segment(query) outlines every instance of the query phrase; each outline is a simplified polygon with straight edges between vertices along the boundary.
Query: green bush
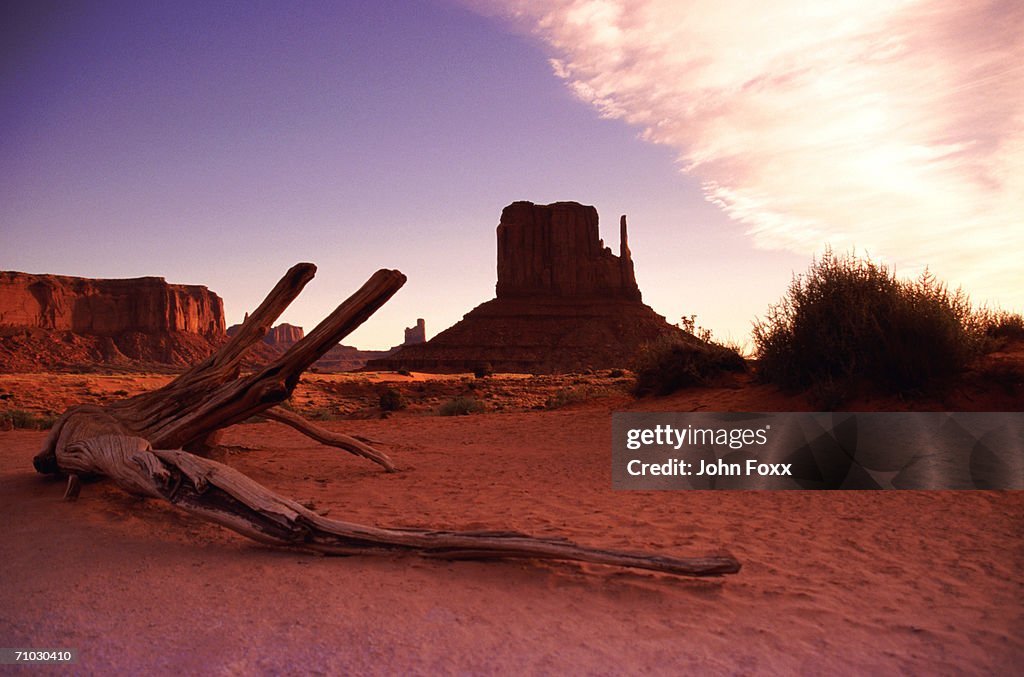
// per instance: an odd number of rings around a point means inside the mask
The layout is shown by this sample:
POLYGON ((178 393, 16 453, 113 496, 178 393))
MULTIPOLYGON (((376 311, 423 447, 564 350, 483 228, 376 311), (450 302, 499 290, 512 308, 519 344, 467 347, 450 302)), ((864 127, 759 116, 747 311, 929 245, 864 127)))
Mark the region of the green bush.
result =
POLYGON ((475 378, 485 378, 493 375, 494 371, 492 366, 488 361, 475 367, 473 372, 475 378))
POLYGON ((485 405, 474 398, 465 396, 459 396, 442 404, 438 411, 439 416, 449 416, 466 415, 483 412, 485 405))
POLYGON ((727 372, 741 373, 746 371, 746 364, 742 356, 735 350, 712 342, 708 342, 692 337, 688 339, 666 336, 645 347, 641 352, 633 370, 637 376, 633 394, 640 396, 651 394, 666 395, 685 387, 708 384, 717 376, 727 372))
POLYGON ((382 391, 379 396, 379 406, 382 411, 398 411, 406 408, 407 404, 403 395, 398 389, 389 387, 382 391))
POLYGON ((792 388, 812 388, 831 404, 837 404, 862 382, 888 393, 907 394, 959 374, 982 348, 977 316, 972 313, 968 297, 959 290, 953 293, 926 271, 917 281, 900 281, 884 266, 852 255, 836 256, 828 249, 820 261, 814 262, 806 275, 795 277, 781 303, 769 307, 766 319, 755 321, 753 335, 762 379, 792 388))

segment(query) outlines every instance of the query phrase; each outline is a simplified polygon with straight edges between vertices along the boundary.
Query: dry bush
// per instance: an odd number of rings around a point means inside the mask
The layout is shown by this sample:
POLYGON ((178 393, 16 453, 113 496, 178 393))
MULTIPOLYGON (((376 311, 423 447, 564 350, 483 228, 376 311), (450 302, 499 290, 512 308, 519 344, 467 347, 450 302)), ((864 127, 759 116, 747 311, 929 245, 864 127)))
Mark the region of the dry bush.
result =
POLYGON ((685 387, 710 384, 717 376, 727 372, 741 373, 746 371, 746 364, 742 356, 734 349, 712 342, 691 338, 687 340, 669 336, 665 336, 642 349, 633 370, 637 376, 633 394, 640 396, 651 394, 666 395, 685 387))
POLYGON ((472 397, 464 396, 460 396, 443 403, 437 412, 441 416, 453 416, 474 414, 484 411, 484 404, 472 397))
POLYGON ((766 319, 756 321, 753 334, 759 360, 759 373, 764 379, 790 388, 809 388, 830 404, 837 404, 859 384, 867 384, 879 391, 909 395, 928 386, 947 382, 964 370, 972 358, 985 348, 977 314, 972 312, 968 297, 960 290, 953 292, 927 272, 914 281, 898 280, 885 266, 853 255, 836 256, 828 249, 820 261, 815 261, 805 275, 795 277, 784 299, 769 308, 766 319))
POLYGON ((549 410, 558 409, 568 405, 586 401, 594 397, 599 396, 599 392, 588 385, 584 384, 566 388, 561 388, 547 398, 544 404, 544 408, 549 410))
POLYGON ((1024 316, 1018 313, 1011 313, 1006 311, 983 308, 977 312, 977 321, 987 337, 996 341, 1015 340, 1024 340, 1024 316))
POLYGON ((0 430, 22 429, 46 430, 50 429, 58 417, 54 415, 46 414, 36 414, 32 412, 20 409, 11 409, 0 411, 0 430))
POLYGON ((388 387, 380 393, 378 401, 379 406, 382 411, 396 411, 404 409, 408 406, 405 398, 401 391, 392 387, 388 387))

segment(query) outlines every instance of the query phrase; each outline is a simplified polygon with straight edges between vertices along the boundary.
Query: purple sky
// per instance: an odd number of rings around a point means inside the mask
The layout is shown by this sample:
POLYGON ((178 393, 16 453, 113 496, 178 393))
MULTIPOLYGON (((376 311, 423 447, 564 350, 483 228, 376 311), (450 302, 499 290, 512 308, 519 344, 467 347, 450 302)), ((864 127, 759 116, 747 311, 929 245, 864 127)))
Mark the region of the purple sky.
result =
MULTIPOLYGON (((692 312, 719 337, 745 341, 753 318, 782 296, 793 272, 804 270, 824 244, 868 246, 872 255, 910 267, 920 263, 914 240, 881 237, 895 225, 850 204, 878 204, 878 195, 860 184, 877 175, 891 186, 901 150, 940 141, 890 138, 868 119, 862 132, 883 155, 870 158, 797 115, 807 109, 808 88, 830 81, 835 65, 826 54, 808 63, 813 82, 776 68, 785 40, 749 46, 754 69, 738 75, 725 50, 727 17, 660 16, 676 3, 571 2, 479 2, 470 9, 452 2, 189 3, 6 3, 0 21, 0 268, 96 277, 164 276, 171 282, 207 285, 225 299, 228 324, 239 322, 292 263, 316 262, 320 273, 281 319, 310 329, 379 267, 398 268, 410 277, 406 287, 346 343, 378 349, 401 342, 403 328, 423 316, 431 336, 492 296, 495 279, 495 228, 502 207, 515 200, 574 200, 598 206, 604 237, 614 244, 619 214, 629 215, 632 248, 645 301, 673 322, 692 312), (780 76, 772 90, 801 104, 788 113, 766 96, 728 98, 734 80, 780 76), (842 184, 825 182, 821 165, 798 176, 796 160, 815 156, 813 143, 794 144, 794 129, 822 139, 842 184), (722 39, 681 60, 671 47, 723 29, 722 39), (705 95, 725 106, 713 114, 693 112, 705 95), (857 221, 840 218, 824 204, 837 204, 857 221), (857 174, 844 170, 879 163, 857 174)), ((1000 173, 974 178, 982 188, 940 207, 1006 227, 1003 214, 1016 214, 1012 234, 992 246, 1001 252, 1020 243, 1019 201, 1007 196, 1020 182, 1020 127, 1001 94, 983 110, 987 148, 1011 148, 982 157, 946 126, 933 135, 972 162, 1000 159, 1000 173), (990 214, 968 208, 994 196, 998 208, 990 214)), ((1019 272, 1000 271, 968 292, 1012 307, 1021 305, 1019 272)), ((953 282, 975 280, 942 257, 942 250, 958 249, 964 234, 940 228, 924 262, 953 282)), ((843 95, 885 92, 893 69, 834 78, 843 95)), ((996 54, 962 78, 997 78, 1007 54, 996 54)), ((946 197, 960 175, 912 175, 946 197)), ((917 206, 936 202, 911 190, 918 202, 899 203, 902 229, 917 206)), ((893 130, 913 119, 915 100, 899 104, 893 130)), ((881 26, 832 37, 852 45, 881 26)), ((832 112, 850 124, 868 103, 832 112)), ((969 250, 975 270, 986 250, 969 250)), ((990 232, 974 230, 972 241, 993 239, 990 232)), ((978 35, 963 37, 974 54, 978 35)), ((839 57, 848 70, 857 58, 839 57)))

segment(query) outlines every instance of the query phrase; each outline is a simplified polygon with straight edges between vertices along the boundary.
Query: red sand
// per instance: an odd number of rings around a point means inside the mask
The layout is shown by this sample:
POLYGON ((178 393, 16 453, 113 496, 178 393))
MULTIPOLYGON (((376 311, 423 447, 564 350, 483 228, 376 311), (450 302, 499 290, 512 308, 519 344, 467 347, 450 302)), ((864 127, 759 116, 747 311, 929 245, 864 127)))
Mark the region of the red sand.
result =
MULTIPOLYGON (((0 646, 76 648, 78 674, 342 674, 558 673, 745 674, 811 673, 1011 674, 1024 663, 1024 492, 616 492, 611 490, 609 406, 593 403, 553 412, 332 422, 327 427, 380 439, 404 471, 393 475, 271 423, 238 426, 227 432, 228 462, 276 490, 312 504, 336 518, 399 526, 517 529, 541 535, 563 535, 585 544, 690 555, 726 548, 744 562, 742 573, 720 579, 695 580, 595 566, 524 561, 475 563, 380 557, 329 558, 266 548, 153 501, 133 498, 105 482, 85 484, 78 503, 61 502, 62 483, 36 475, 30 463, 45 434, 19 431, 0 433, 0 510, 7 522, 0 550, 0 646)), ((663 400, 658 408, 711 410, 722 402, 663 400)))

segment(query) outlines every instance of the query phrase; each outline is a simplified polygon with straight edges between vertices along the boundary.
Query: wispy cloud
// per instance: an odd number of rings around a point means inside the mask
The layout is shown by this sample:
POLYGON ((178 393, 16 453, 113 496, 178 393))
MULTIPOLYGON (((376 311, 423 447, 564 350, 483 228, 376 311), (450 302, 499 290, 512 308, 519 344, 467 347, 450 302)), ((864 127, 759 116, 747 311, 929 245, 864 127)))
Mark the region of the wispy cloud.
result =
POLYGON ((927 264, 942 277, 963 284, 975 299, 996 299, 1005 306, 1024 307, 1024 69, 1024 5, 1017 0, 936 0, 932 1, 796 0, 469 0, 476 8, 501 14, 527 28, 551 47, 553 71, 581 98, 607 115, 641 127, 643 139, 676 148, 682 168, 701 181, 707 197, 744 225, 759 246, 812 254, 828 243, 838 250, 856 249, 896 264, 900 272, 910 273, 927 264))

